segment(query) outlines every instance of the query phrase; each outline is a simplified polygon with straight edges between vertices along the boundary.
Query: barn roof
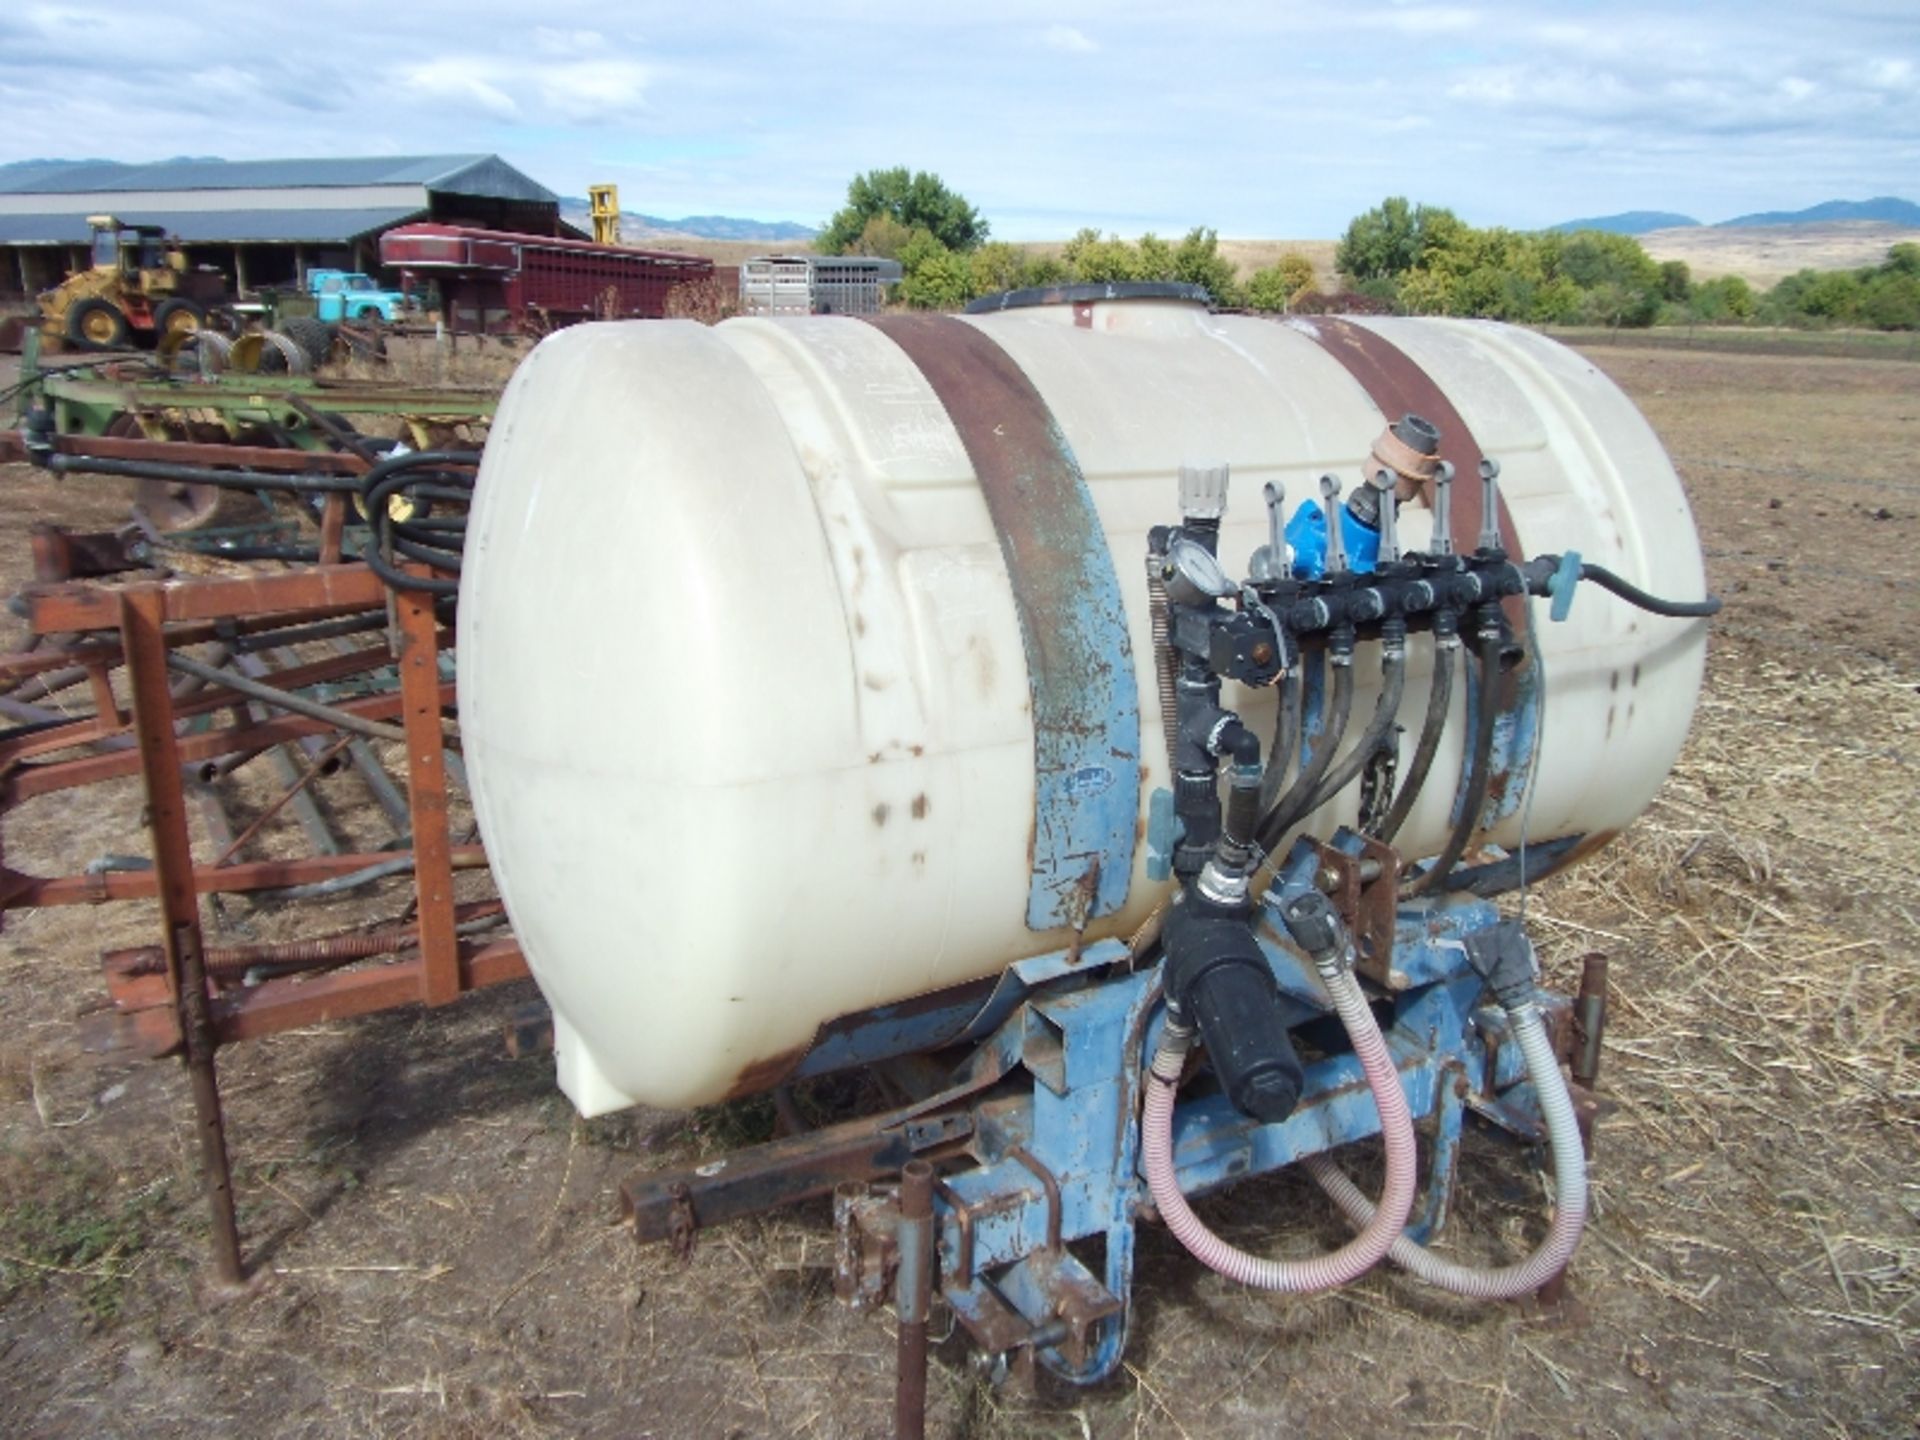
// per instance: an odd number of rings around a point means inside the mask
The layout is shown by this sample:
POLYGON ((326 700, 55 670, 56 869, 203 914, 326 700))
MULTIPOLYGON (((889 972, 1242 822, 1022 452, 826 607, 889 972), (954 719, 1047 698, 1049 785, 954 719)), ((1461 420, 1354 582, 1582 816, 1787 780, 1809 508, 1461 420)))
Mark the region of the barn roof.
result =
POLYGON ((46 162, 17 165, 0 170, 0 194, 47 196, 128 192, 317 188, 410 185, 445 193, 556 203, 558 196, 494 154, 306 158, 238 161, 184 158, 141 164, 102 161, 46 162))

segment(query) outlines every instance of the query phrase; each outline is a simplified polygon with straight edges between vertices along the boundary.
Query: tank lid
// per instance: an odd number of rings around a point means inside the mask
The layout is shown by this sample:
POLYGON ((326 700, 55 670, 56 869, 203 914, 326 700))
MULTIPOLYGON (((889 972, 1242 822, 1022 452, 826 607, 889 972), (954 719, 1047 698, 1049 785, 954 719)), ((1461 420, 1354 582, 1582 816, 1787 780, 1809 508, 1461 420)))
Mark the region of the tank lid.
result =
POLYGON ((1210 306, 1212 297, 1203 286, 1189 283, 1157 281, 1087 282, 1063 285, 1020 288, 982 297, 968 304, 965 314, 979 314, 1014 309, 1063 304, 1141 300, 1184 301, 1210 306))

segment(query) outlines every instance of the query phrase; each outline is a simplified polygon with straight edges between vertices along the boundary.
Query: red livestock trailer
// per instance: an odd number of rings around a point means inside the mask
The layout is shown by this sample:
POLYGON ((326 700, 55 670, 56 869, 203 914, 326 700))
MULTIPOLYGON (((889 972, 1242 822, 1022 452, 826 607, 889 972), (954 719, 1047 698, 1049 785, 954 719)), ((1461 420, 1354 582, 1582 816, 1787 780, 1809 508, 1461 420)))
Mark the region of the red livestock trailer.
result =
POLYGON ((431 281, 439 290, 440 308, 450 329, 464 333, 536 332, 587 319, 658 318, 664 315, 668 293, 677 285, 713 278, 713 261, 698 256, 431 223, 417 223, 387 231, 380 240, 381 265, 403 272, 403 288, 411 289, 416 280, 431 281))

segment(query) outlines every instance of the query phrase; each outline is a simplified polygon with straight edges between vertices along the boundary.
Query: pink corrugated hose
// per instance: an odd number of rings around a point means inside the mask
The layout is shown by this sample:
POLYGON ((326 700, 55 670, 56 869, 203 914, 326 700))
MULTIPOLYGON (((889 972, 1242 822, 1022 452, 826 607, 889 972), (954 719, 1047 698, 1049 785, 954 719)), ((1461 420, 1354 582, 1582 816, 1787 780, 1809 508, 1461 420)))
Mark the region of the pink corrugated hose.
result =
MULTIPOLYGON (((1555 1210, 1549 1233, 1538 1249, 1524 1260, 1496 1269, 1479 1269, 1442 1260, 1404 1235, 1394 1239, 1389 1252, 1392 1260, 1422 1280, 1469 1297, 1492 1300, 1512 1299, 1535 1291, 1565 1268, 1580 1240, 1588 1209, 1586 1161, 1573 1103, 1538 1008, 1529 1002, 1507 1010, 1546 1123, 1555 1168, 1556 1188, 1555 1210)), ((1306 1161, 1310 1173, 1355 1225, 1372 1226, 1374 1207, 1330 1158, 1322 1154, 1306 1161)))
POLYGON ((1193 1033, 1169 1020, 1147 1080, 1142 1120, 1144 1163, 1150 1192, 1168 1228, 1201 1263, 1227 1277, 1259 1289, 1306 1293, 1334 1288, 1359 1278, 1387 1254, 1405 1224, 1415 1192, 1416 1147, 1409 1109, 1396 1068, 1359 985, 1345 967, 1333 966, 1320 969, 1377 1104, 1385 1148, 1386 1176, 1381 1201, 1358 1234, 1338 1251, 1304 1260, 1276 1260, 1251 1255, 1217 1237, 1196 1217, 1180 1188, 1172 1157, 1171 1132, 1175 1093, 1193 1033))

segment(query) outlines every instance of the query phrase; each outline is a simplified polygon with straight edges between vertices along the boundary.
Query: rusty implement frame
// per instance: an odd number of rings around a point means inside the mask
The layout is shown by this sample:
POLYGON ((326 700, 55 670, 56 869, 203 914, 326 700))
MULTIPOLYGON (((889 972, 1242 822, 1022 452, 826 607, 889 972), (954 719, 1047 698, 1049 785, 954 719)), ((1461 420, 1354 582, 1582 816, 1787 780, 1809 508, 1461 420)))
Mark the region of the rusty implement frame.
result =
POLYGON ((486 866, 480 846, 454 843, 449 824, 447 717, 455 697, 440 668, 442 629, 430 594, 392 590, 362 565, 324 565, 234 578, 139 583, 115 591, 80 582, 38 587, 26 595, 35 647, 0 659, 0 694, 85 682, 95 702, 93 714, 31 722, 0 736, 0 817, 30 798, 138 773, 143 782, 152 867, 63 876, 30 876, 0 865, 0 910, 156 898, 163 916, 158 948, 107 957, 109 1008, 89 1020, 89 1048, 181 1057, 190 1075, 220 1281, 238 1284, 244 1275, 215 1062, 219 1046, 315 1023, 417 1003, 435 1007, 528 973, 516 941, 463 937, 463 919, 498 917, 497 902, 456 907, 454 873, 486 866), (205 780, 279 745, 307 743, 309 763, 275 806, 301 791, 344 743, 369 724, 403 737, 407 849, 237 862, 233 858, 254 832, 233 836, 205 780), (207 940, 202 930, 201 897, 411 874, 411 921, 388 931, 283 943, 258 958, 281 964, 255 976, 207 940), (275 669, 182 662, 175 652, 192 644, 234 645, 354 627, 391 630, 391 643, 361 644, 318 660, 295 658, 275 669), (397 670, 398 685, 334 701, 303 698, 386 669, 397 670), (188 816, 192 804, 205 806, 218 856, 196 860, 188 816))

